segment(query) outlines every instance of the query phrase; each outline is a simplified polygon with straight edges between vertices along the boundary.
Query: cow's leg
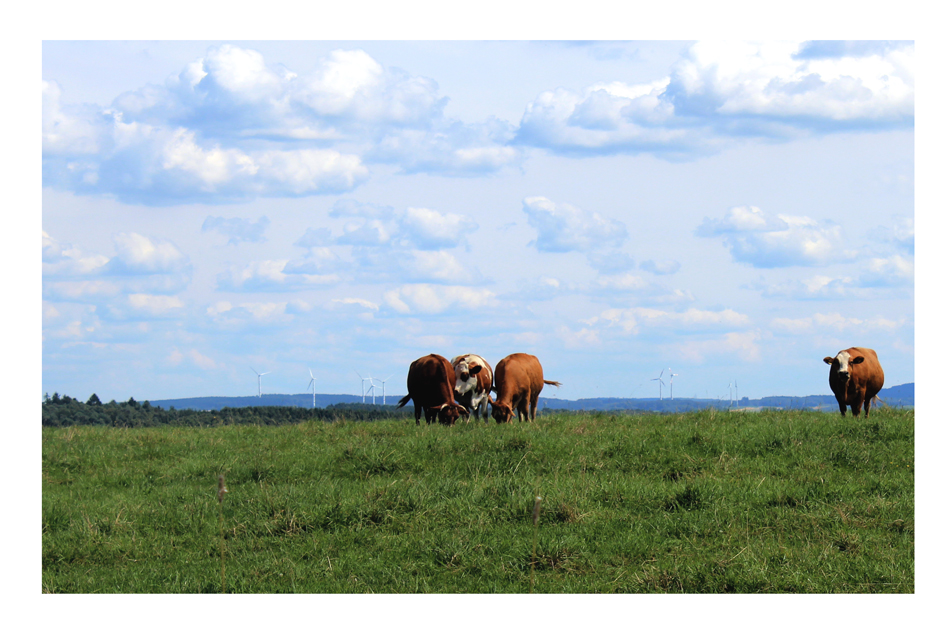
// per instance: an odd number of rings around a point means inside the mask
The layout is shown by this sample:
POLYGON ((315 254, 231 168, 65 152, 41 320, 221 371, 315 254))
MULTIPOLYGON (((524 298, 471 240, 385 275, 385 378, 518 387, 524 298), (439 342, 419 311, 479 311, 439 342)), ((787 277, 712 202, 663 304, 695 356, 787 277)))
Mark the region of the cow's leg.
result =
POLYGON ((524 396, 519 403, 518 409, 519 415, 519 422, 524 421, 526 422, 530 420, 529 413, 529 400, 528 396, 524 396))
MULTIPOLYGON (((414 402, 414 408, 416 423, 418 425, 420 424, 420 420, 422 408, 421 404, 414 402)), ((427 417, 427 424, 428 422, 428 415, 427 417)))
POLYGON ((534 393, 531 398, 531 406, 530 411, 531 417, 531 421, 535 421, 536 417, 539 397, 539 393, 534 393))
POLYGON ((858 417, 861 409, 862 404, 861 400, 858 400, 851 406, 853 417, 858 417))
POLYGON ((839 401, 839 407, 842 417, 846 417, 847 409, 847 403, 844 401, 839 401))

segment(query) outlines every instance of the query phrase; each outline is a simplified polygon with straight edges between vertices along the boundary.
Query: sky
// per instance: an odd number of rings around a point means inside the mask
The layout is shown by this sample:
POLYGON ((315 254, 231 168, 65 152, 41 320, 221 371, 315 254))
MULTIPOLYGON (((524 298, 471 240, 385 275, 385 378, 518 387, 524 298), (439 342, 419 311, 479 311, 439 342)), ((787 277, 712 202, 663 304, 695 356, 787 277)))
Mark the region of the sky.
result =
POLYGON ((670 397, 669 373, 676 397, 730 398, 730 383, 744 396, 830 394, 824 357, 854 345, 876 348, 890 386, 914 381, 915 141, 915 44, 893 40, 733 41, 414 41, 408 40, 274 41, 43 41, 42 46, 42 391, 107 400, 257 395, 259 371, 264 393, 304 393, 313 373, 318 393, 361 393, 360 375, 387 378, 386 395, 404 394, 407 366, 419 356, 478 353, 493 365, 512 352, 538 355, 546 377, 564 384, 546 397, 670 397))

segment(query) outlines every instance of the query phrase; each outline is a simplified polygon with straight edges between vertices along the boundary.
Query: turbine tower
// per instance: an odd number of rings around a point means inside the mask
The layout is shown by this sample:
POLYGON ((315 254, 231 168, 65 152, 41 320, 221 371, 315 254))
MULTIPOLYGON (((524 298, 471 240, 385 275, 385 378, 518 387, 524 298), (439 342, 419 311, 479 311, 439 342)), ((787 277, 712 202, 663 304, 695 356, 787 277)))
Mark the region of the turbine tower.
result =
POLYGON ((670 374, 670 398, 672 401, 673 397, 673 378, 680 375, 672 372, 672 371, 671 367, 669 370, 670 374))
POLYGON ((313 399, 313 409, 315 409, 315 379, 313 375, 312 374, 312 370, 308 369, 311 379, 309 385, 308 383, 308 387, 312 387, 313 399))
POLYGON ((262 396, 261 387, 261 376, 264 375, 271 373, 269 372, 259 373, 252 367, 250 367, 254 373, 258 376, 259 388, 259 395, 257 396, 261 397, 262 396))
POLYGON ((363 377, 359 372, 354 370, 361 379, 361 389, 362 403, 365 403, 365 398, 367 393, 372 389, 375 398, 375 389, 372 383, 373 377, 363 377), (370 389, 365 388, 365 383, 368 379, 370 383, 370 389))
POLYGON ((653 378, 649 381, 659 381, 659 399, 662 400, 662 389, 665 384, 666 383, 662 380, 662 376, 665 370, 666 369, 662 370, 657 378, 653 378))
POLYGON ((391 375, 384 379, 377 379, 381 384, 383 389, 382 396, 383 401, 382 402, 384 406, 386 402, 385 397, 386 397, 385 392, 385 385, 386 381, 392 377, 392 373, 391 375))

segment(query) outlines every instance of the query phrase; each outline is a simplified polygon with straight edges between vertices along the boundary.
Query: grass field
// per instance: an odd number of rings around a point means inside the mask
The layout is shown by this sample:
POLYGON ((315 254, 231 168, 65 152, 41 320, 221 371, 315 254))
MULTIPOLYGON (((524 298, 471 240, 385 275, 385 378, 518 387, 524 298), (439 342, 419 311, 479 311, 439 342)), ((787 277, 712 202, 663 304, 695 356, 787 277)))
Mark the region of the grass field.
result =
POLYGON ((167 427, 135 429, 83 426, 43 430, 42 591, 50 593, 367 593, 650 593, 914 593, 914 411, 874 410, 869 420, 805 411, 703 412, 676 415, 572 413, 542 415, 535 424, 421 426, 403 420, 198 428, 167 427), (537 530, 531 522, 535 496, 543 498, 537 530), (228 492, 218 505, 218 474, 225 474, 228 492))

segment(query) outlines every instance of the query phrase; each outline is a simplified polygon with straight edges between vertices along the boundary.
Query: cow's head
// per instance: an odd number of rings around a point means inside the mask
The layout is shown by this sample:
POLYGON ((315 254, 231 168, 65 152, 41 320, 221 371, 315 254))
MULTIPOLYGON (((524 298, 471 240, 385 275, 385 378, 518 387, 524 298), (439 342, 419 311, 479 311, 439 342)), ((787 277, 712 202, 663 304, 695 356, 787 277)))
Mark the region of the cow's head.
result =
POLYGON ((851 371, 851 367, 856 364, 860 364, 864 362, 864 356, 859 356, 853 357, 846 351, 841 351, 835 358, 825 357, 824 362, 832 366, 832 373, 840 383, 844 384, 850 379, 851 371))
POLYGON ((456 379, 455 389, 460 395, 476 387, 477 380, 471 379, 482 370, 482 366, 478 364, 471 364, 467 361, 463 360, 457 364, 454 368, 456 379))
POLYGON ((454 403, 446 403, 438 407, 434 407, 429 410, 437 414, 439 422, 445 425, 454 425, 462 412, 466 412, 464 408, 454 403))
POLYGON ((509 423, 513 416, 513 410, 511 406, 491 400, 490 401, 492 408, 492 416, 496 421, 498 423, 509 423))

